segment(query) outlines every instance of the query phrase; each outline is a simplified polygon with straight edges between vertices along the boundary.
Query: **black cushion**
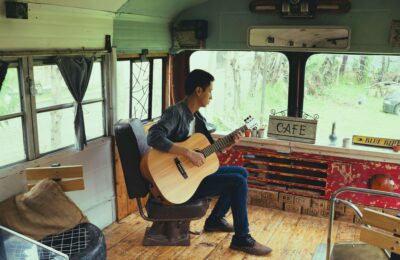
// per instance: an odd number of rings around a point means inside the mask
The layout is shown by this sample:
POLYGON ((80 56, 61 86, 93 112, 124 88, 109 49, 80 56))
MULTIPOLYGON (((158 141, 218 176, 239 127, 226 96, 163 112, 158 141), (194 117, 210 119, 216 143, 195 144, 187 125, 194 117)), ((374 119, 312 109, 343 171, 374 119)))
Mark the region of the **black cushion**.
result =
POLYGON ((208 207, 208 199, 202 199, 190 200, 186 203, 173 205, 166 205, 160 202, 158 199, 150 198, 146 205, 147 213, 150 218, 155 218, 160 220, 167 219, 178 219, 189 218, 191 219, 200 218, 205 215, 208 207))

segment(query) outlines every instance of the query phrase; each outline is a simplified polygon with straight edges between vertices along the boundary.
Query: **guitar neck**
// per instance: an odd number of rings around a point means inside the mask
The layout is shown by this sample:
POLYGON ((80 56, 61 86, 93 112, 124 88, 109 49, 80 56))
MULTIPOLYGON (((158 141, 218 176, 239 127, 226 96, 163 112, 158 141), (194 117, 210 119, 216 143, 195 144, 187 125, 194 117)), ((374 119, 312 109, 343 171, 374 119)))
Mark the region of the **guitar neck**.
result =
POLYGON ((213 143, 202 150, 199 152, 202 152, 203 153, 205 157, 207 157, 215 152, 219 151, 225 148, 234 143, 234 137, 237 132, 242 132, 247 129, 246 125, 244 125, 231 133, 213 143))

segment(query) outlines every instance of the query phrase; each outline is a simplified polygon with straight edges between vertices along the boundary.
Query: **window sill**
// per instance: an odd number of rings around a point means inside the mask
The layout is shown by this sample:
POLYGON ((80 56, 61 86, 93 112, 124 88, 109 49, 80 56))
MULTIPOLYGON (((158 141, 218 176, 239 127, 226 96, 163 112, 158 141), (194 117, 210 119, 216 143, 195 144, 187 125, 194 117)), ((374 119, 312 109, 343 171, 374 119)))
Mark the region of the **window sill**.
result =
MULTIPOLYGON (((356 159, 385 162, 400 163, 400 153, 384 148, 380 148, 357 145, 352 145, 348 148, 342 148, 339 144, 336 146, 331 146, 322 143, 310 144, 289 141, 266 138, 243 137, 237 145, 271 149, 283 153, 290 153, 295 152, 342 157, 356 159)), ((217 139, 222 137, 225 135, 217 134, 212 134, 213 138, 217 139)))

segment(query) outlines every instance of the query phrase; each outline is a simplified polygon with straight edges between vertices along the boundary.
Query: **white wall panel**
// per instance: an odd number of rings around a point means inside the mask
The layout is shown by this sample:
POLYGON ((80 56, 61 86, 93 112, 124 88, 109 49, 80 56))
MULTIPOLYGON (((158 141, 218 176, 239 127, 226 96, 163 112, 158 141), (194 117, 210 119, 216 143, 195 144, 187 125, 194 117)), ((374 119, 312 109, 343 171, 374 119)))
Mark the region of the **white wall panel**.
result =
POLYGON ((113 35, 113 22, 114 14, 109 12, 97 11, 70 7, 66 7, 42 4, 29 3, 28 19, 10 19, 5 17, 5 13, 4 0, 0 0, 0 48, 2 51, 7 50, 12 50, 49 49, 63 49, 70 48, 74 49, 81 48, 100 48, 104 47, 105 39, 105 35, 113 35))
POLYGON ((92 142, 86 147, 84 151, 79 152, 72 149, 67 151, 63 151, 49 155, 39 159, 6 168, 0 170, 0 198, 0 202, 11 196, 25 191, 26 183, 26 179, 23 170, 28 167, 44 166, 48 166, 54 163, 61 163, 61 165, 83 165, 83 169, 85 188, 83 191, 75 191, 66 193, 79 207, 84 213, 88 215, 90 221, 102 228, 112 223, 115 219, 115 210, 114 203, 115 197, 113 176, 112 147, 111 138, 102 138, 92 142))

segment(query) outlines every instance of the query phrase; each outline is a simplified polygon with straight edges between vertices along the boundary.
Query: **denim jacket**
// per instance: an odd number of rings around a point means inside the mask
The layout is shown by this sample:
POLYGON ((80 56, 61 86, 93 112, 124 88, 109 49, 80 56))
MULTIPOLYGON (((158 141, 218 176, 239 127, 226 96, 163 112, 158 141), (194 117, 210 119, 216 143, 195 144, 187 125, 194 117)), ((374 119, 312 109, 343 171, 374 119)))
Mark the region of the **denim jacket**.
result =
POLYGON ((187 139, 189 134, 190 122, 195 118, 195 132, 204 134, 212 144, 214 142, 206 127, 206 119, 198 111, 193 114, 189 109, 185 101, 181 101, 166 109, 160 120, 149 129, 147 140, 149 146, 161 151, 168 152, 174 143, 183 141, 187 139))

